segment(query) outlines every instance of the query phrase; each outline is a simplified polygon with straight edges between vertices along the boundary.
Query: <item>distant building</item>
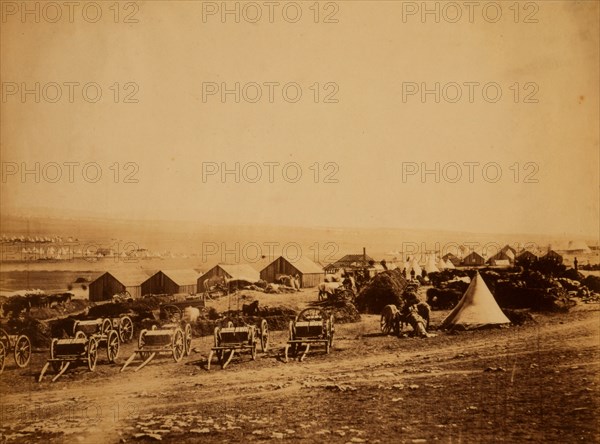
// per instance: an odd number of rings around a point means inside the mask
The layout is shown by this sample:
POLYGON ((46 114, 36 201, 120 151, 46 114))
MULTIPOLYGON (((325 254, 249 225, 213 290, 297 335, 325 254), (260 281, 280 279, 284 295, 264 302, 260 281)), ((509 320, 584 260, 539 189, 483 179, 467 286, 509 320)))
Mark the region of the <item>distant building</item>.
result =
POLYGON ((254 283, 260 280, 260 275, 258 271, 248 264, 217 264, 197 279, 197 287, 199 292, 204 291, 204 282, 207 280, 211 281, 224 280, 242 280, 254 283))
POLYGON ((448 253, 441 258, 446 262, 450 261, 455 267, 460 265, 461 263, 461 259, 452 253, 448 253))
POLYGON ((562 264, 563 260, 563 256, 553 250, 549 250, 545 255, 540 258, 547 261, 552 261, 558 264, 562 264))
POLYGON ((348 254, 344 256, 340 259, 331 264, 327 265, 325 268, 325 272, 329 274, 334 274, 342 270, 346 270, 361 269, 370 267, 370 263, 374 262, 373 258, 367 255, 365 250, 363 248, 363 254, 348 254))
POLYGON ((586 254, 591 253, 591 250, 585 242, 581 241, 569 241, 568 246, 566 251, 570 254, 586 254))
POLYGON ((506 254, 510 257, 511 255, 513 259, 516 257, 517 253, 516 249, 507 244, 499 251, 506 254))
POLYGON ((506 252, 501 250, 490 258, 488 261, 489 264, 497 266, 506 264, 510 265, 514 263, 515 256, 513 254, 511 250, 506 250, 506 252))
POLYGON ((199 274, 194 269, 180 269, 176 270, 162 270, 157 272, 151 276, 141 284, 142 295, 151 294, 169 294, 169 295, 182 293, 193 294, 197 294, 197 282, 199 274))
POLYGON ((481 266, 485 264, 485 259, 481 255, 476 252, 473 251, 464 258, 462 262, 462 265, 467 266, 481 266))
POLYGON ((324 280, 325 274, 324 269, 306 257, 300 257, 296 259, 291 259, 280 256, 264 268, 260 273, 260 278, 270 283, 275 282, 280 275, 288 275, 292 276, 299 275, 300 279, 300 287, 303 288, 315 287, 324 280))
POLYGON ((106 272, 102 274, 90 283, 89 288, 89 300, 95 302, 111 300, 114 295, 127 292, 133 298, 140 298, 142 295, 142 283, 147 280, 148 274, 139 270, 120 270, 116 271, 106 272))
POLYGON ((518 265, 523 266, 529 266, 537 261, 538 259, 537 255, 536 255, 530 251, 526 250, 517 256, 515 263, 518 265))

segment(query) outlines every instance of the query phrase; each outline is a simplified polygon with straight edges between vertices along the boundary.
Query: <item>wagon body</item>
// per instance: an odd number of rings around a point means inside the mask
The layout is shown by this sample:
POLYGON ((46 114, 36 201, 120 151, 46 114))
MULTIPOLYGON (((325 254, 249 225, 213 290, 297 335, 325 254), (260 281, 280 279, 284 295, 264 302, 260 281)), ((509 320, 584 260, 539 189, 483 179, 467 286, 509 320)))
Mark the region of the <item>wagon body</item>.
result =
POLYGON ((175 362, 180 362, 184 356, 188 356, 191 352, 192 331, 191 324, 181 321, 179 322, 165 324, 161 326, 155 325, 150 329, 145 329, 141 330, 138 340, 138 347, 124 364, 120 371, 122 372, 138 355, 143 361, 134 371, 138 371, 151 361, 158 354, 163 354, 167 353, 171 354, 175 362))
POLYGON ((61 339, 56 342, 54 346, 54 354, 56 358, 60 357, 61 359, 78 358, 82 356, 86 353, 88 343, 87 339, 81 338, 71 338, 67 339, 61 339))
POLYGON ((63 374, 72 363, 86 362, 90 371, 95 371, 98 354, 98 348, 103 347, 106 351, 106 356, 109 363, 115 363, 120 350, 120 335, 108 318, 100 318, 91 320, 76 320, 73 326, 74 337, 62 339, 53 338, 50 349, 50 357, 39 375, 38 382, 41 382, 46 371, 51 366, 57 374, 52 380, 53 383, 63 374))
POLYGON ((32 350, 31 341, 27 335, 18 334, 14 335, 8 334, 4 329, 0 329, 0 373, 3 371, 7 356, 12 352, 16 365, 20 368, 26 367, 30 362, 32 350))
POLYGON ((319 339, 323 338, 324 334, 324 327, 322 321, 298 321, 295 325, 295 335, 296 339, 319 339))
POLYGON ((88 336, 94 335, 102 333, 103 319, 97 319, 93 320, 76 321, 74 325, 74 334, 78 331, 82 331, 84 333, 88 336))
POLYGON ((315 308, 307 308, 299 313, 293 321, 290 321, 289 328, 289 339, 284 350, 285 362, 287 362, 289 351, 295 357, 302 350, 299 360, 302 361, 305 357, 312 345, 324 345, 326 353, 328 354, 333 343, 334 326, 333 319, 333 315, 329 315, 323 310, 315 308))
MULTIPOLYGON (((73 338, 60 339, 54 338, 51 343, 50 350, 50 357, 42 369, 38 378, 38 382, 42 381, 43 377, 50 366, 52 367, 56 374, 52 379, 53 383, 68 369, 71 364, 78 363, 86 363, 90 371, 94 371, 96 366, 98 354, 98 341, 94 335, 88 336, 82 331, 78 331, 73 338)), ((118 338, 116 332, 112 331, 108 334, 107 344, 113 344, 107 346, 107 353, 114 363, 115 340, 118 354, 118 338)))
POLYGON ((256 360, 257 346, 260 343, 262 353, 267 352, 269 340, 269 331, 267 321, 263 318, 258 326, 250 325, 236 326, 230 321, 225 328, 216 327, 214 333, 214 347, 211 348, 207 363, 207 369, 210 369, 213 354, 216 354, 218 361, 224 369, 231 361, 236 352, 250 351, 252 360, 256 360))

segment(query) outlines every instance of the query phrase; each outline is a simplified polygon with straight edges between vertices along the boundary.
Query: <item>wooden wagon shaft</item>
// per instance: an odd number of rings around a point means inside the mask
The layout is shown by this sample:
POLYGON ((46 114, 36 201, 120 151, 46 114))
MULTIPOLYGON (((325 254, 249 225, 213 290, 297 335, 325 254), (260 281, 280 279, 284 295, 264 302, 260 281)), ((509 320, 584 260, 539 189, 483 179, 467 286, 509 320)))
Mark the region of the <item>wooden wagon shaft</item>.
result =
POLYGON ((152 352, 148 358, 133 371, 136 372, 141 369, 147 364, 155 357, 157 352, 152 352))
POLYGON ((135 357, 137 353, 137 351, 133 351, 135 352, 129 357, 120 370, 120 372, 123 372, 126 367, 132 362, 135 357))
POLYGON ((207 370, 210 370, 211 363, 214 351, 215 350, 211 349, 210 353, 209 353, 207 365, 207 370))
POLYGON ((63 363, 59 372, 60 373, 57 373, 51 381, 51 382, 55 382, 61 375, 63 375, 70 365, 71 361, 67 361, 63 363))
POLYGON ((310 343, 306 343, 306 346, 299 360, 301 362, 303 361, 310 348, 310 343))
POLYGON ((235 349, 231 349, 231 351, 229 357, 226 361, 222 366, 223 369, 230 363, 235 353, 235 349))
POLYGON ((50 365, 50 363, 48 360, 43 367, 40 374, 38 378, 38 383, 42 381, 43 377, 47 370, 50 365))

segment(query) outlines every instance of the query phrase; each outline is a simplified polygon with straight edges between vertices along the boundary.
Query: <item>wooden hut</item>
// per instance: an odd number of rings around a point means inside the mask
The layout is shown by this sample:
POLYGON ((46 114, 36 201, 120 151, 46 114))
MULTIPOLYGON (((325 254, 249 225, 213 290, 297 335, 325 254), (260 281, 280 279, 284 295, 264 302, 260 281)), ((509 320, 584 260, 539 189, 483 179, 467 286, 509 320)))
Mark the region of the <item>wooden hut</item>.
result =
POLYGON ((114 295, 128 292, 132 298, 138 298, 142 296, 142 283, 147 280, 148 274, 140 270, 121 270, 115 271, 105 272, 90 283, 89 288, 89 300, 95 302, 111 300, 114 295))
POLYGON ((324 280, 325 273, 322 267, 305 257, 301 257, 293 259, 280 256, 264 268, 260 273, 260 278, 270 283, 275 282, 279 276, 284 275, 294 276, 299 275, 300 279, 300 288, 306 288, 315 287, 324 280))
POLYGON ((169 295, 182 293, 193 294, 197 294, 197 282, 199 274, 194 269, 176 269, 174 270, 162 270, 155 273, 142 283, 142 294, 169 294, 169 295))

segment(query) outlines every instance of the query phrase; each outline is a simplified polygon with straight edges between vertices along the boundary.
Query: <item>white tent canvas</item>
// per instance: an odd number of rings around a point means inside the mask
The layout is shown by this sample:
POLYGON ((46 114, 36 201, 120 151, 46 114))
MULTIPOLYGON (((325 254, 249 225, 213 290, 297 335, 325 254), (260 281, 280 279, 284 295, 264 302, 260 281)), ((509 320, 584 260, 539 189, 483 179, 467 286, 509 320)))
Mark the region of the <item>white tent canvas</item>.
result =
POLYGON ((404 265, 405 270, 406 268, 406 274, 409 278, 411 274, 411 270, 414 270, 415 274, 415 276, 421 276, 422 272, 422 270, 415 257, 412 261, 408 262, 408 260, 404 265))
POLYGON ((449 258, 446 262, 446 268, 449 269, 455 269, 455 266, 454 265, 450 260, 449 258))
POLYGON ((444 260, 440 258, 437 263, 437 268, 441 271, 442 271, 447 268, 447 266, 444 260))
POLYGON ((474 329, 498 325, 509 324, 509 319, 504 315, 482 277, 477 273, 471 282, 465 293, 457 305, 441 324, 441 329, 449 329, 458 327, 465 329, 474 329))
POLYGON ((429 273, 439 272, 440 271, 436 265, 435 257, 432 254, 428 259, 424 267, 426 272, 429 273))

